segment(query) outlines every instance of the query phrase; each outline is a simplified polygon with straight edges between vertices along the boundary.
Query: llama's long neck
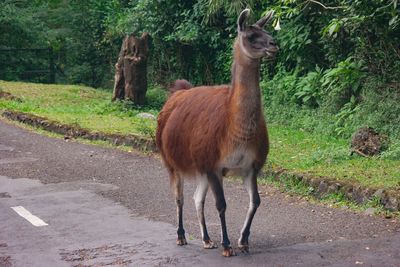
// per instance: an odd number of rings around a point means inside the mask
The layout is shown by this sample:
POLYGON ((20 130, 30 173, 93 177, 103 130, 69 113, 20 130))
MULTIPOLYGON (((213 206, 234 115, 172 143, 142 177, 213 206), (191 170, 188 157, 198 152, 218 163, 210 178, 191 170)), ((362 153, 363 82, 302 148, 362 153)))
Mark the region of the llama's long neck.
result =
POLYGON ((260 76, 260 59, 253 59, 244 54, 241 48, 239 41, 236 41, 234 47, 234 61, 232 67, 232 87, 229 102, 231 112, 230 116, 231 125, 229 130, 234 137, 239 141, 252 139, 256 133, 259 120, 262 115, 261 108, 261 96, 259 84, 260 76))

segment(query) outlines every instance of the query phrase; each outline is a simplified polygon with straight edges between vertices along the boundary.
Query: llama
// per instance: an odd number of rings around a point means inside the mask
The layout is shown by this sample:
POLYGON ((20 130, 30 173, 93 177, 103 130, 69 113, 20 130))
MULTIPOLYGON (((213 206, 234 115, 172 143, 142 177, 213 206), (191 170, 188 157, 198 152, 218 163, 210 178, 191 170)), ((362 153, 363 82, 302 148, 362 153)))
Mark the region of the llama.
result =
MULTIPOLYGON (((261 58, 266 57, 273 57, 279 49, 273 39, 263 28, 272 18, 273 12, 269 11, 266 16, 249 27, 246 23, 250 10, 245 8, 240 14, 237 21, 238 35, 234 44, 234 61, 232 67, 232 79, 230 85, 212 86, 201 86, 190 89, 186 86, 182 86, 170 96, 159 115, 156 138, 158 147, 170 177, 171 184, 174 190, 178 221, 177 240, 177 245, 186 245, 185 232, 183 226, 182 208, 184 203, 183 194, 184 178, 193 178, 198 182, 194 197, 204 248, 208 249, 218 247, 208 235, 204 213, 204 205, 207 192, 209 187, 213 193, 220 219, 223 251, 222 255, 227 257, 236 255, 228 237, 225 216, 226 204, 223 187, 223 176, 228 172, 241 175, 249 195, 250 201, 248 212, 238 242, 238 248, 243 252, 249 252, 249 244, 248 240, 252 221, 260 202, 257 186, 257 174, 264 164, 269 150, 268 134, 262 110, 261 96, 259 84, 261 58)), ((179 84, 190 84, 186 81, 181 80, 179 84)))

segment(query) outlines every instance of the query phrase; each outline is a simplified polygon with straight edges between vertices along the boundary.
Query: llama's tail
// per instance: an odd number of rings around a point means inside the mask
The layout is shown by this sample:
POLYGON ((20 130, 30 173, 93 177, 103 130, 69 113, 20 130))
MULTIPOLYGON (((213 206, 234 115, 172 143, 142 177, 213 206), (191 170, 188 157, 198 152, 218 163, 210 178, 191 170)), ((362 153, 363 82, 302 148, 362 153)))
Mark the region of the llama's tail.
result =
POLYGON ((193 86, 189 81, 188 81, 184 79, 180 79, 182 80, 177 80, 172 83, 169 88, 169 90, 171 94, 179 90, 187 90, 194 87, 193 86))

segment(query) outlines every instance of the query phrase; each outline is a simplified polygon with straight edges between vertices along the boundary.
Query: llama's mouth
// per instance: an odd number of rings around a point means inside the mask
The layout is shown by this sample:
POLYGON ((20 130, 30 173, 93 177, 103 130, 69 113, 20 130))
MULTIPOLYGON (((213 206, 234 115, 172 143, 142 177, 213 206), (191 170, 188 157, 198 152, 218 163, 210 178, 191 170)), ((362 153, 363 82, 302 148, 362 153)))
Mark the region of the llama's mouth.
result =
POLYGON ((265 50, 265 53, 267 57, 273 57, 277 54, 278 50, 279 49, 276 49, 272 50, 265 50))

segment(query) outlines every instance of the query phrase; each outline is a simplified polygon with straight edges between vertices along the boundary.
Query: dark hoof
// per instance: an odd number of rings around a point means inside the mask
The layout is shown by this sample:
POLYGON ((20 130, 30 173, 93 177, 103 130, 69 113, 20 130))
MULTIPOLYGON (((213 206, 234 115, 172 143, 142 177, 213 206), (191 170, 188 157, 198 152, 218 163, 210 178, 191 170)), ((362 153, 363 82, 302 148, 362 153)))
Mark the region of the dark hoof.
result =
POLYGON ((177 241, 176 242, 178 246, 180 246, 187 245, 187 241, 186 241, 185 237, 178 237, 177 241))
POLYGON ((223 250, 222 254, 225 258, 226 257, 236 256, 236 254, 233 248, 231 247, 225 247, 223 250))
POLYGON ((240 238, 238 241, 238 248, 241 252, 246 254, 249 253, 249 248, 248 239, 246 238, 240 238))
POLYGON ((203 248, 206 249, 213 249, 218 247, 218 245, 212 241, 210 240, 206 241, 203 241, 203 248))
POLYGON ((242 253, 247 254, 249 253, 249 245, 241 245, 239 244, 238 248, 242 253))

